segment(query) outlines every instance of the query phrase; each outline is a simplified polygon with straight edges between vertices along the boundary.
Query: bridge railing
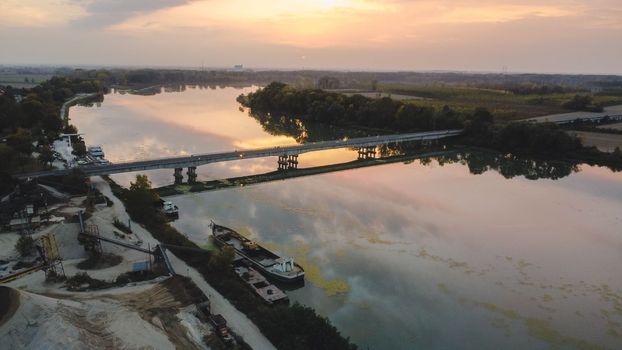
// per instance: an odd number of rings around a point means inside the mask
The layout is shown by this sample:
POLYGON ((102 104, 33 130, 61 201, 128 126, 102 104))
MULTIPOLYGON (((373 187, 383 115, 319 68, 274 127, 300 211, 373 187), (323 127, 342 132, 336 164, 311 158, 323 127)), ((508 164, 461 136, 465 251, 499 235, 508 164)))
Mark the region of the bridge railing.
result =
MULTIPOLYGON (((78 168, 90 176, 136 171, 142 171, 163 168, 179 168, 197 166, 223 161, 271 156, 288 155, 296 155, 308 152, 331 149, 365 147, 404 142, 433 140, 460 135, 463 130, 441 130, 416 133, 371 136, 359 138, 325 141, 321 141, 297 145, 256 149, 237 150, 230 152, 212 153, 134 161, 105 165, 83 166, 78 168)), ((51 175, 63 175, 68 173, 72 170, 56 170, 24 174, 17 176, 21 178, 28 177, 37 177, 51 175)))

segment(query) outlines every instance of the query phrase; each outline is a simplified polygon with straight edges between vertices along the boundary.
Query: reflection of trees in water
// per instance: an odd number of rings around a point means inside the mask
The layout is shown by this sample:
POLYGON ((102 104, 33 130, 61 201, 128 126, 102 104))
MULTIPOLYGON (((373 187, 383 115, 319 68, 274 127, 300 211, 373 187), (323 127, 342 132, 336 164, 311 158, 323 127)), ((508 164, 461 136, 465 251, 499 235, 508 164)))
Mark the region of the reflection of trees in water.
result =
POLYGON ((326 124, 304 122, 300 119, 287 117, 282 115, 275 115, 268 113, 257 113, 249 112, 249 115, 258 121, 265 132, 275 136, 286 136, 293 137, 297 142, 302 143, 336 140, 337 139, 368 136, 378 134, 359 129, 347 129, 326 124))
POLYGON ((199 90, 213 90, 229 88, 233 88, 239 90, 253 86, 250 84, 234 84, 236 85, 228 84, 200 84, 168 83, 166 84, 158 84, 151 86, 126 88, 118 87, 114 89, 114 92, 122 95, 126 94, 146 96, 152 96, 164 93, 179 93, 184 92, 188 89, 199 90))
MULTIPOLYGON (((476 151, 469 151, 435 157, 433 159, 437 161, 440 165, 458 163, 468 166, 470 173, 477 175, 493 170, 499 173, 503 176, 508 179, 518 176, 523 176, 528 179, 532 180, 543 179, 560 179, 580 170, 578 164, 565 161, 537 159, 512 155, 506 155, 492 152, 476 151)), ((422 159, 422 164, 429 164, 431 159, 424 161, 422 159)))
MULTIPOLYGON (((446 155, 420 159, 421 165, 428 165, 435 161, 440 165, 460 163, 467 166, 471 174, 478 175, 492 170, 509 179, 518 176, 523 176, 528 179, 534 180, 539 179, 560 179, 580 170, 577 163, 565 161, 540 159, 483 151, 448 151, 446 155)), ((264 130, 272 135, 279 136, 283 135, 293 137, 299 143, 341 139, 345 137, 358 137, 369 136, 369 132, 362 130, 340 128, 324 124, 314 123, 306 123, 298 119, 268 114, 248 113, 260 123, 264 130)), ((423 150, 419 144, 412 142, 404 143, 381 145, 377 148, 378 153, 382 158, 404 155, 415 155, 423 150)), ((430 151, 429 147, 425 149, 426 153, 430 151)))
POLYGON ((104 103, 104 94, 102 93, 103 94, 98 94, 91 96, 87 98, 82 98, 78 100, 77 100, 76 104, 80 106, 87 107, 92 107, 95 105, 99 106, 103 101, 104 103))

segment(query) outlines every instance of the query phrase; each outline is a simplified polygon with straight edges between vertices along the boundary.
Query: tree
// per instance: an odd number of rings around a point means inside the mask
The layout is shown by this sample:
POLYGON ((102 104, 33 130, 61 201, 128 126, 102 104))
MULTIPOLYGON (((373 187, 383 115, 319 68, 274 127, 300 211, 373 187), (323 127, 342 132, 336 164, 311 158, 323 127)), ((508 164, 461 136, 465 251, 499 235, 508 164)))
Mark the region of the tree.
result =
POLYGON ((492 128, 494 121, 493 115, 486 109, 480 107, 475 110, 473 114, 469 117, 465 123, 465 134, 471 137, 471 142, 477 145, 484 146, 488 145, 492 142, 493 134, 492 128))
POLYGON ((69 124, 64 128, 63 132, 67 134, 77 134, 78 132, 77 127, 71 124, 69 124))
POLYGON ((378 87, 378 81, 376 80, 372 80, 371 85, 371 90, 373 91, 377 91, 378 87))
POLYGON ((235 252, 233 248, 229 246, 224 246, 218 253, 211 256, 208 265, 208 269, 213 272, 224 272, 230 266, 233 261, 235 252))
POLYGON ((18 128, 16 132, 12 134, 7 137, 7 145, 19 152, 30 155, 33 149, 32 142, 33 142, 31 133, 28 129, 18 128))
POLYGON ((33 238, 29 235, 22 235, 18 240, 16 243, 15 248, 19 253, 22 256, 30 256, 34 250, 35 244, 35 242, 33 238))
POLYGON ((156 208, 155 204, 159 201, 159 197, 156 192, 152 190, 151 183, 146 175, 138 174, 135 182, 131 182, 130 189, 126 191, 127 204, 127 208, 131 215, 133 215, 136 220, 145 222, 153 219, 156 214, 156 208))
POLYGON ((322 77, 318 80, 317 87, 321 89, 338 89, 340 86, 340 82, 338 78, 327 76, 323 76, 325 77, 322 77))
POLYGON ((49 145, 43 145, 38 159, 44 164, 46 165, 51 164, 54 159, 54 156, 52 151, 49 145))
POLYGON ((86 152, 86 147, 84 141, 77 141, 73 143, 73 153, 79 157, 82 157, 86 155, 87 151, 86 152))
POLYGON ((36 97, 28 96, 20 105, 23 113, 23 117, 19 121, 19 126, 26 128, 30 128, 42 120, 46 114, 46 106, 36 97))
POLYGON ((594 103, 592 96, 588 95, 581 95, 577 94, 570 100, 561 105, 565 108, 573 110, 589 111, 594 112, 602 112, 603 110, 602 105, 594 103))
POLYGON ((15 150, 8 146, 4 144, 0 144, 0 170, 8 170, 12 167, 17 155, 15 150))
POLYGON ((136 174, 136 181, 130 183, 130 190, 132 191, 149 190, 152 188, 152 184, 150 180, 148 179, 147 175, 140 174, 136 174))

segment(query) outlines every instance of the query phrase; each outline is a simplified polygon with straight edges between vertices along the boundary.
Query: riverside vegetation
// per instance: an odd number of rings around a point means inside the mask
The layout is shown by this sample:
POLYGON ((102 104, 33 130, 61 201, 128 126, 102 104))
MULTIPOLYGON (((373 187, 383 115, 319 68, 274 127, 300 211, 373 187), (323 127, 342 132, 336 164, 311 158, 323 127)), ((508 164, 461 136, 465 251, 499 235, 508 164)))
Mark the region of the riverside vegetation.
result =
MULTIPOLYGON (((552 125, 538 125, 522 124, 496 125, 491 113, 484 109, 464 110, 450 107, 422 106, 385 98, 375 100, 356 95, 350 97, 340 94, 310 89, 306 90, 294 89, 290 86, 270 84, 265 89, 240 99, 268 129, 279 124, 293 125, 299 122, 308 125, 316 121, 343 127, 346 136, 358 133, 415 131, 445 128, 465 128, 467 132, 461 143, 518 154, 589 161, 591 156, 594 164, 620 164, 620 155, 594 152, 581 146, 580 142, 552 125), (258 96, 273 88, 276 94, 286 92, 281 98, 265 104, 252 106, 252 96, 258 96)), ((218 256, 217 260, 228 262, 227 253, 213 254, 199 250, 197 246, 168 224, 155 209, 157 199, 146 178, 137 181, 128 190, 113 185, 115 192, 125 203, 132 218, 143 224, 162 242, 168 244, 170 249, 199 271, 217 289, 253 320, 278 348, 354 348, 326 319, 319 316, 311 309, 300 305, 268 307, 262 304, 237 279, 230 269, 222 268, 226 263, 206 263, 213 256, 218 256)), ((97 77, 58 78, 41 89, 25 90, 5 89, 0 110, 3 134, 8 139, 0 150, 17 153, 21 159, 9 157, 10 163, 0 159, 0 171, 6 171, 6 178, 11 171, 44 168, 46 156, 37 160, 31 156, 33 150, 27 141, 41 139, 42 149, 61 131, 78 132, 75 128, 63 125, 59 115, 60 107, 65 99, 75 93, 105 91, 105 87, 97 77), (22 105, 26 99, 41 102, 22 105), (19 103, 14 95, 27 96, 19 103), (53 127, 46 130, 44 124, 53 127)), ((447 158, 446 162, 463 161, 467 158, 447 158)), ((475 167, 475 171, 485 171, 487 166, 475 167)), ((543 173, 552 162, 545 162, 543 173)), ((574 168, 563 168, 562 174, 574 168)), ((8 154, 0 152, 0 157, 8 154)))
MULTIPOLYGON (((284 131, 306 130, 305 125, 318 122, 330 124, 346 129, 361 129, 368 133, 413 132, 446 129, 465 129, 464 133, 456 142, 466 145, 487 148, 506 153, 539 157, 543 158, 585 162, 589 164, 608 166, 614 170, 622 170, 622 156, 619 152, 609 153, 601 152, 592 147, 584 147, 578 138, 567 133, 556 125, 551 123, 537 123, 515 122, 497 125, 491 112, 483 108, 477 108, 471 112, 458 111, 446 106, 439 108, 415 105, 409 102, 397 101, 387 97, 377 99, 373 99, 358 95, 348 95, 316 89, 297 89, 284 83, 274 82, 265 87, 247 95, 240 95, 237 100, 244 106, 249 108, 253 116, 267 129, 284 131)), ((307 135, 307 141, 318 141, 307 135)))
POLYGON ((336 328, 324 317, 319 316, 313 309, 299 304, 267 306, 241 282, 231 267, 232 252, 224 249, 217 254, 201 249, 177 230, 168 224, 166 217, 157 210, 159 199, 146 175, 137 175, 136 181, 132 182, 129 189, 122 188, 108 178, 114 194, 124 202, 127 210, 132 219, 144 225, 147 230, 177 256, 199 271, 206 281, 253 321, 265 336, 279 349, 357 349, 347 338, 342 337, 336 328))
POLYGON ((60 133, 77 133, 77 129, 71 125, 65 125, 60 115, 61 106, 69 98, 79 93, 104 93, 106 90, 102 83, 96 80, 88 79, 60 77, 54 77, 30 89, 19 89, 8 86, 0 88, 0 139, 6 140, 0 143, 0 193, 5 193, 13 189, 15 182, 11 177, 12 172, 36 171, 47 167, 54 159, 54 155, 50 146, 60 133), (32 157, 33 151, 38 154, 37 158, 32 157))

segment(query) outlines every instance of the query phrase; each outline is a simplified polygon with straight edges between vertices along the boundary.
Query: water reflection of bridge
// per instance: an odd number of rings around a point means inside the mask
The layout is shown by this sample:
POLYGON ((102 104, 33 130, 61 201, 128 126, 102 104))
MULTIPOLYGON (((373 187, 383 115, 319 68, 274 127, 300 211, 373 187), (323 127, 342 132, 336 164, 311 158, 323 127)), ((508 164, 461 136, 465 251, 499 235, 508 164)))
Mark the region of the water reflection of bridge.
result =
MULTIPOLYGON (((196 181, 196 170, 197 166, 226 161, 275 156, 279 157, 278 163, 279 169, 288 169, 297 168, 298 160, 298 155, 309 152, 343 148, 353 148, 358 149, 360 158, 367 158, 375 156, 375 148, 383 145, 407 142, 419 142, 423 144, 430 144, 440 139, 460 135, 463 130, 443 130, 415 133, 384 135, 308 143, 299 145, 248 150, 236 150, 232 152, 215 153, 137 161, 117 164, 83 166, 78 168, 88 176, 109 175, 118 173, 142 171, 160 169, 174 169, 175 182, 180 184, 183 178, 182 172, 183 168, 187 168, 188 181, 192 183, 196 181)), ((54 176, 70 174, 71 169, 65 170, 52 170, 33 173, 18 174, 17 178, 33 178, 45 176, 54 176)))
POLYGON ((392 156, 381 158, 370 158, 335 164, 305 168, 291 168, 284 171, 279 170, 261 174, 236 177, 231 178, 191 183, 170 185, 157 188, 156 191, 162 196, 169 196, 183 194, 189 192, 197 192, 212 191, 234 187, 240 187, 307 176, 317 175, 347 170, 402 162, 406 163, 419 159, 423 159, 433 157, 455 155, 459 151, 454 150, 450 151, 431 151, 414 154, 392 156))

